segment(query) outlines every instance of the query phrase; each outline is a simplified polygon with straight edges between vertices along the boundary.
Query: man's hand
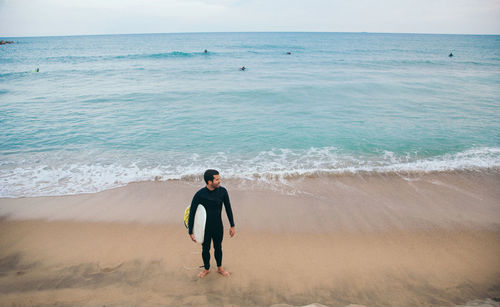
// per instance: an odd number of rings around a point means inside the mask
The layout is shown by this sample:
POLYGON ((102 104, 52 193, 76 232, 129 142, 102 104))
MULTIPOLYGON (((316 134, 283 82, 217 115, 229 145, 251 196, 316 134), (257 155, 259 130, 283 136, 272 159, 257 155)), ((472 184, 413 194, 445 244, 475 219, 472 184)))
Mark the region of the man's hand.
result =
POLYGON ((192 241, 196 243, 197 242, 195 238, 194 234, 190 234, 190 236, 192 240, 192 241))
POLYGON ((235 234, 235 227, 231 227, 230 230, 230 235, 232 238, 235 234))

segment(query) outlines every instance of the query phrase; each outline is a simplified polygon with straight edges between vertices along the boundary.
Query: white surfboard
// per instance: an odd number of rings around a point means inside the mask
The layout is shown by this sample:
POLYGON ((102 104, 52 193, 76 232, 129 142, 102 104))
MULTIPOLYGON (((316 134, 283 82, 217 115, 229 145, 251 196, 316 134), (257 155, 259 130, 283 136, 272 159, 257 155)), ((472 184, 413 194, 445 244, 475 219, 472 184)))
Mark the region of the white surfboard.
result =
POLYGON ((206 221, 206 211, 203 205, 199 204, 197 207, 194 219, 193 229, 193 233, 195 237, 196 242, 202 244, 204 241, 204 237, 206 221))

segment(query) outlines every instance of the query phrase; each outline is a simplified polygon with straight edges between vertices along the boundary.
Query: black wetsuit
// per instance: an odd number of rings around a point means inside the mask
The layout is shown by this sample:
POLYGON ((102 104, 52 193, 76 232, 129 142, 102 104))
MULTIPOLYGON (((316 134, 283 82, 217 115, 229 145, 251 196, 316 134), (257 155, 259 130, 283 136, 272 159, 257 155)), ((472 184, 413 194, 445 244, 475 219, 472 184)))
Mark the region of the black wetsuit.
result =
POLYGON ((204 242, 202 245, 202 255, 204 266, 207 271, 210 267, 210 248, 211 242, 213 239, 214 251, 214 255, 219 268, 222 264, 222 250, 223 228, 222 217, 221 219, 222 206, 224 203, 225 208, 231 227, 234 227, 233 215, 227 190, 223 187, 217 188, 211 192, 206 186, 197 192, 194 196, 191 205, 189 219, 189 234, 193 234, 194 217, 198 204, 202 204, 205 207, 207 215, 204 238, 204 242))

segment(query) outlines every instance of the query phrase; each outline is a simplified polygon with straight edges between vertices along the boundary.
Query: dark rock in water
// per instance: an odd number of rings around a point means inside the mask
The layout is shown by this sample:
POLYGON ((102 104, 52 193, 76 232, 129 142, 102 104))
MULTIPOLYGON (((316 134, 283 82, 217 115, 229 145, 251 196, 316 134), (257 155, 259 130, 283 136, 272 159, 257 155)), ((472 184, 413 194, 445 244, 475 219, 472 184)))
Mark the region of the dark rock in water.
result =
POLYGON ((1 40, 0 43, 0 45, 11 44, 15 43, 13 42, 15 41, 7 41, 1 40))

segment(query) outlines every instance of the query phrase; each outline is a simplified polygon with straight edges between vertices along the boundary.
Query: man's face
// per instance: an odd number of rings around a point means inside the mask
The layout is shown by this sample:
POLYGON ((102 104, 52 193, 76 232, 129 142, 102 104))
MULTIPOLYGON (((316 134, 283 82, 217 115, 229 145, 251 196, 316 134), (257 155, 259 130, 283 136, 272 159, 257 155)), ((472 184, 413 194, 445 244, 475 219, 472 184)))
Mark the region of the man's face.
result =
POLYGON ((210 184, 213 189, 214 187, 214 189, 219 187, 220 185, 220 175, 214 175, 213 178, 214 178, 213 181, 209 181, 209 185, 210 184))

